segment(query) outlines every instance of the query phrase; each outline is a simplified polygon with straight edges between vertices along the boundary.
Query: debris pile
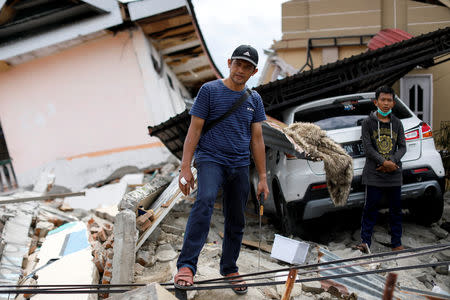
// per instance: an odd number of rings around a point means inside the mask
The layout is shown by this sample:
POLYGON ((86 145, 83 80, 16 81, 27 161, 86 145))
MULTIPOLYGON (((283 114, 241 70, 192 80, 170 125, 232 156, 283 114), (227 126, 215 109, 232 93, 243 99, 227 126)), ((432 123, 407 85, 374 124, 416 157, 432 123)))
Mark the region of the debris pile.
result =
MULTIPOLYGON (((0 204, 0 248, 2 255, 0 262, 0 281, 2 285, 53 284, 97 284, 134 283, 143 284, 171 282, 176 271, 176 261, 183 242, 184 228, 195 197, 195 192, 186 198, 178 189, 177 164, 169 163, 144 174, 121 174, 120 178, 110 179, 86 190, 86 195, 47 200, 0 204), (114 204, 90 209, 77 208, 74 204, 77 198, 83 201, 95 194, 99 197, 108 197, 113 189, 121 199, 114 204), (77 269, 66 276, 59 276, 69 269, 77 269), (110 188, 125 183, 126 189, 110 188)), ((238 262, 241 274, 277 270, 291 265, 270 257, 275 236, 280 232, 265 215, 262 220, 262 240, 259 244, 259 219, 249 206, 242 250, 238 262), (262 248, 259 261, 258 247, 262 248)), ((309 250, 306 260, 307 264, 317 263, 325 251, 329 257, 349 258, 364 255, 350 248, 359 238, 359 225, 349 228, 348 223, 329 220, 333 225, 316 226, 309 228, 311 236, 309 250)), ((195 281, 220 277, 219 270, 224 222, 221 201, 216 202, 206 243, 200 255, 195 281)), ((344 282, 327 280, 297 283, 293 287, 290 299, 355 299, 364 292, 344 282)), ((450 219, 450 194, 447 194, 444 215, 441 221, 428 228, 410 223, 405 219, 403 241, 406 248, 413 248, 433 244, 450 243, 449 232, 445 229, 450 219)), ((449 292, 450 280, 448 265, 432 268, 399 272, 397 284, 401 286, 444 293, 449 292)), ((448 261, 450 249, 424 257, 380 263, 375 268, 389 268, 419 263, 448 261)), ((372 253, 390 251, 389 245, 388 222, 382 216, 380 225, 375 226, 372 253)), ((281 299, 285 290, 284 284, 250 288, 247 297, 251 299, 281 299)), ((231 289, 194 291, 188 292, 188 298, 197 300, 234 298, 234 294, 231 289)), ((50 190, 49 176, 43 176, 41 192, 22 192, 9 196, 9 200, 41 197, 50 190)), ((125 294, 99 294, 98 298, 125 299, 125 294)), ((268 278, 268 282, 282 280, 288 273, 268 278)), ((34 295, 28 294, 33 299, 48 299, 39 294, 34 295)), ((94 294, 86 294, 86 299, 90 299, 97 298, 94 294)), ((299 277, 306 278, 323 274, 316 273, 299 277)), ((160 289, 148 286, 137 294, 149 289, 160 289)), ((7 299, 8 295, 0 294, 0 299, 7 299)))

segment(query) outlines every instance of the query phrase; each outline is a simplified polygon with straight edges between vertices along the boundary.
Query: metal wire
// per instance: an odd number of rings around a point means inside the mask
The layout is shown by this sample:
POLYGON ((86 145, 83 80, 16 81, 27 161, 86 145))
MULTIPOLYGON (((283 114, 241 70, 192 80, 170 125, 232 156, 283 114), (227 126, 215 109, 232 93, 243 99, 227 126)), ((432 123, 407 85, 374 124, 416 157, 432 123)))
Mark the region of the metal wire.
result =
MULTIPOLYGON (((405 253, 416 252, 433 249, 440 249, 439 251, 443 251, 440 248, 445 248, 450 247, 450 243, 446 243, 444 244, 439 244, 414 248, 406 249, 394 252, 385 252, 367 255, 359 257, 348 258, 331 261, 312 264, 306 265, 298 265, 290 267, 273 270, 245 274, 227 277, 227 280, 240 279, 259 275, 263 275, 280 272, 286 272, 292 269, 306 269, 316 267, 325 266, 331 264, 335 264, 366 259, 370 259, 379 257, 390 256, 395 256, 400 255, 405 253)), ((200 281, 196 281, 195 284, 201 284, 222 281, 225 279, 221 277, 219 278, 209 279, 200 281)), ((162 286, 172 285, 172 283, 163 283, 162 286)), ((396 259, 395 257, 390 259, 392 260, 396 259)))
MULTIPOLYGON (((311 270, 300 272, 299 271, 298 275, 305 275, 310 273, 314 273, 324 271, 355 267, 363 265, 380 263, 389 261, 410 258, 430 254, 441 251, 445 250, 450 249, 450 246, 437 249, 433 249, 425 252, 420 253, 416 253, 393 258, 387 258, 376 260, 370 261, 366 261, 344 265, 336 266, 325 268, 318 268, 311 270)), ((232 277, 220 278, 223 280, 214 280, 215 283, 228 282, 226 283, 241 282, 242 280, 238 274, 237 276, 232 276, 238 278, 234 280, 232 279, 228 279, 232 277)), ((245 280, 250 281, 257 280, 270 279, 282 277, 286 277, 286 273, 282 275, 277 275, 268 277, 264 277, 248 278, 245 280)), ((199 281, 194 284, 207 284, 211 282, 209 282, 199 281)), ((291 267, 290 269, 300 269, 297 267, 291 267)), ((165 286, 172 284, 161 284, 165 286)), ((335 265, 335 260, 331 262, 335 265)))
MULTIPOLYGON (((296 280, 295 283, 330 280, 332 279, 348 277, 352 277, 368 275, 380 273, 392 272, 411 269, 424 268, 442 265, 450 265, 450 261, 440 262, 414 265, 391 268, 382 269, 359 272, 354 272, 345 274, 333 275, 318 277, 305 278, 296 280)), ((244 284, 224 284, 220 285, 198 286, 190 286, 183 289, 187 291, 192 290, 208 290, 219 289, 247 287, 268 286, 277 285, 281 285, 286 283, 286 281, 275 281, 271 282, 250 283, 244 284)), ((169 291, 173 291, 177 290, 173 287, 168 287, 170 288, 165 288, 169 291)))
MULTIPOLYGON (((233 284, 233 282, 238 282, 242 281, 242 277, 246 277, 251 280, 271 279, 285 275, 267 277, 249 278, 248 277, 298 269, 316 268, 316 269, 299 273, 304 274, 342 268, 346 268, 360 265, 377 263, 394 260, 407 258, 430 254, 436 252, 445 250, 450 248, 450 243, 445 244, 434 245, 417 248, 413 248, 395 252, 387 252, 352 258, 343 259, 307 265, 295 266, 287 268, 234 276, 224 279, 223 277, 195 282, 195 286, 188 286, 183 290, 204 290, 261 286, 265 286, 285 284, 285 281, 260 282, 241 284, 233 284), (378 257, 391 256, 394 255, 397 257, 381 259, 374 261, 365 261, 357 263, 345 265, 319 269, 319 267, 331 264, 335 264, 360 260, 366 260, 378 257), (428 251, 409 255, 397 256, 405 253, 424 251, 428 251), (216 285, 206 285, 209 283, 220 283, 216 285), (203 284, 206 286, 197 286, 203 284)), ((23 286, 17 285, 0 285, 0 294, 65 294, 106 293, 122 293, 130 290, 128 289, 115 289, 113 288, 136 287, 142 287, 146 284, 112 284, 106 285, 102 284, 92 285, 81 285, 73 284, 71 285, 27 285, 23 286)), ((306 278, 296 280, 295 282, 300 282, 319 281, 338 278, 359 276, 380 273, 443 265, 449 265, 450 261, 439 262, 374 270, 327 276, 306 278)), ((162 286, 170 286, 174 283, 163 283, 162 286)), ((173 292, 175 287, 170 287, 166 289, 173 292)))

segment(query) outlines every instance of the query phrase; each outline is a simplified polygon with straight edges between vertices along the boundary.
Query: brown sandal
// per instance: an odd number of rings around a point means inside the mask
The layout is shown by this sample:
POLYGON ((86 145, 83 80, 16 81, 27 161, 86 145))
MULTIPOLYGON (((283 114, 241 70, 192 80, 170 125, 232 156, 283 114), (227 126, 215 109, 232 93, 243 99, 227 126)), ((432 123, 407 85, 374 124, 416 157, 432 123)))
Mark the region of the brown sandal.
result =
POLYGON ((175 288, 182 289, 186 289, 192 286, 193 284, 193 273, 191 269, 187 267, 184 267, 180 268, 174 278, 174 284, 175 288), (180 281, 183 281, 187 284, 183 285, 180 285, 179 283, 180 281))
POLYGON ((362 243, 357 245, 352 246, 353 251, 354 250, 358 250, 366 254, 368 254, 370 251, 368 245, 366 243, 362 243))
MULTIPOLYGON (((248 292, 248 288, 245 281, 239 281, 242 279, 239 277, 235 277, 237 278, 230 278, 229 280, 232 285, 238 285, 240 286, 230 288, 237 294, 240 295, 246 294, 248 292)), ((236 273, 232 273, 225 275, 226 278, 229 277, 239 276, 240 275, 237 271, 236 273)))

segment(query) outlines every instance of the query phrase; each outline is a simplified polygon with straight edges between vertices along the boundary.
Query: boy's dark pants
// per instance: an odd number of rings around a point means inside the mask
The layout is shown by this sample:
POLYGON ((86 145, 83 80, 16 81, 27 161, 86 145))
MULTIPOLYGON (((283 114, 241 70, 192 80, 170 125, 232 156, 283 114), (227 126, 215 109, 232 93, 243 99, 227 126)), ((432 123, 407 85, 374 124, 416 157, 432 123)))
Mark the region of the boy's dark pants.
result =
POLYGON ((362 242, 367 244, 370 248, 373 229, 376 223, 378 212, 378 205, 384 193, 389 203, 391 238, 391 247, 394 248, 401 245, 402 227, 401 197, 401 186, 389 187, 383 187, 369 186, 366 186, 366 196, 365 205, 363 210, 361 230, 361 238, 362 242))

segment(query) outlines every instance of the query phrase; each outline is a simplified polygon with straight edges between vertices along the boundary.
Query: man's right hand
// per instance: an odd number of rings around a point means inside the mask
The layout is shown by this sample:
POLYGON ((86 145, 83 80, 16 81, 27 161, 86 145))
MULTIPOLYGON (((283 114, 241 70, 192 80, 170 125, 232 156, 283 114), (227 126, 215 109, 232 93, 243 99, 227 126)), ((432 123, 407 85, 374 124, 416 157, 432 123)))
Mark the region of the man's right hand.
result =
POLYGON ((190 190, 194 188, 194 177, 193 175, 190 167, 186 167, 188 168, 182 168, 180 172, 179 177, 178 184, 179 182, 179 187, 182 192, 186 196, 190 194, 190 190))

